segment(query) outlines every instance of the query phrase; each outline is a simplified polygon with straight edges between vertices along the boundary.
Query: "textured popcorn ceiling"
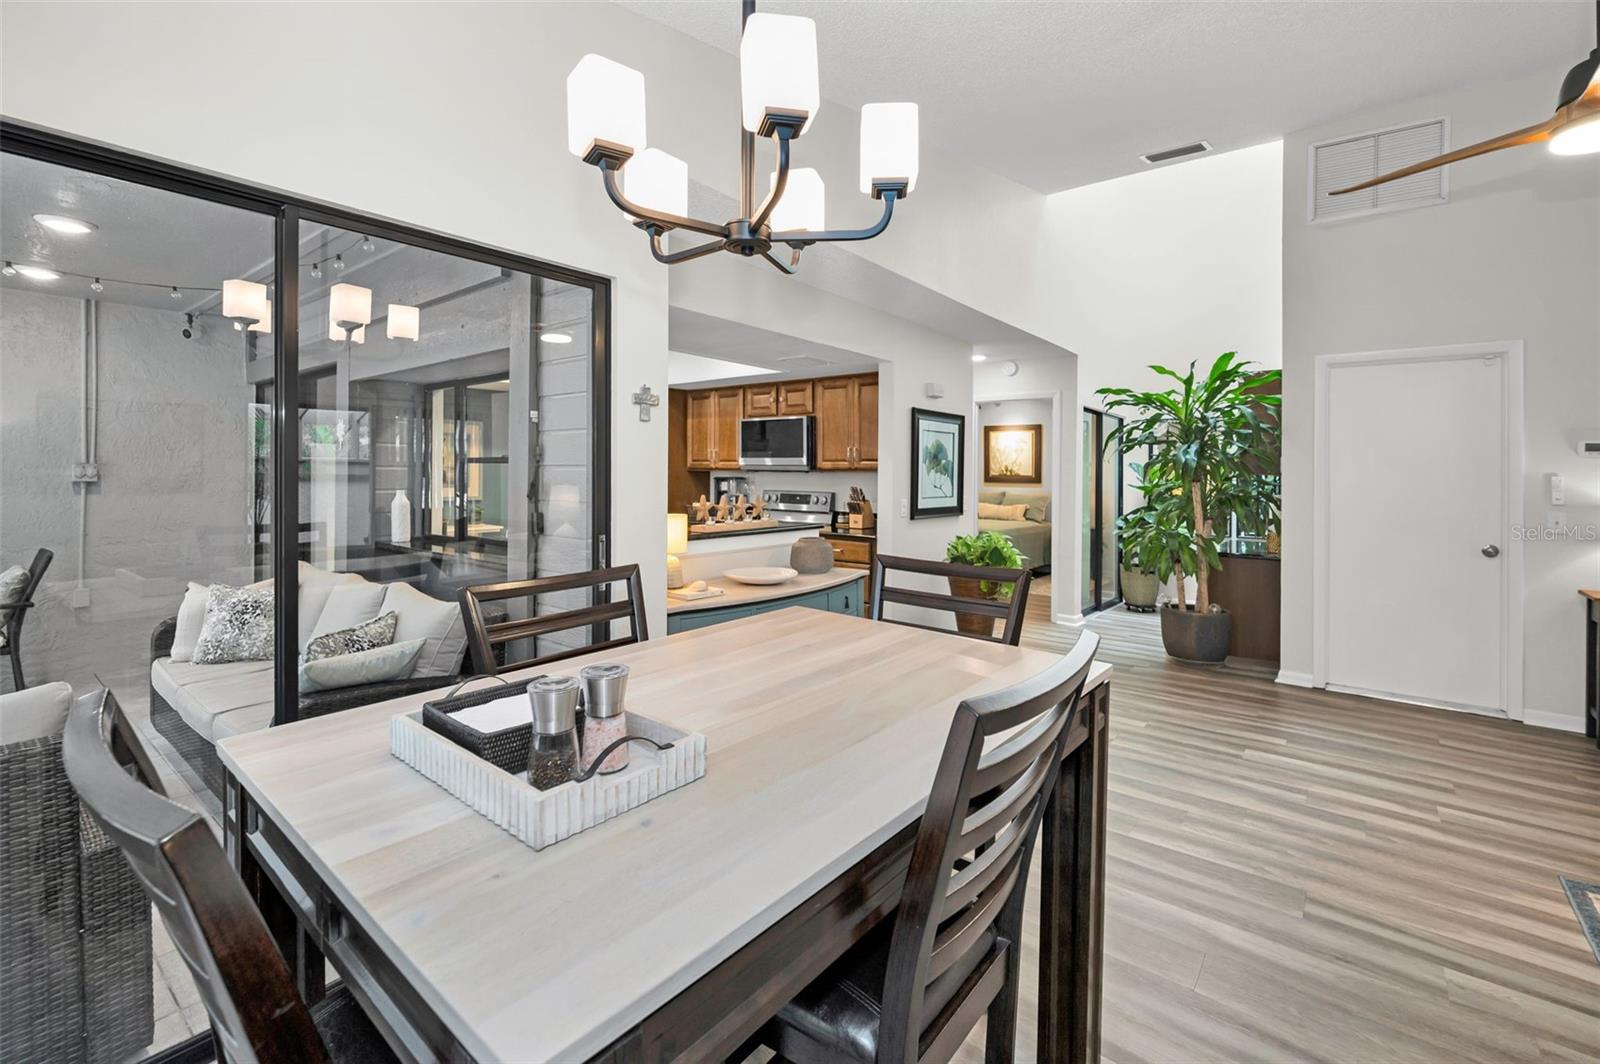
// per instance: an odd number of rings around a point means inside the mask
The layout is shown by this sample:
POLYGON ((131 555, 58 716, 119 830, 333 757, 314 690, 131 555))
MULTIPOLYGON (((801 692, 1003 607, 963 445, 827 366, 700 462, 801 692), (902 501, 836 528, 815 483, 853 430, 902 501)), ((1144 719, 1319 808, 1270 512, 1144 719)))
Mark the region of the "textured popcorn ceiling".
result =
MULTIPOLYGON (((920 104, 923 138, 1037 190, 1052 192, 1145 169, 1136 156, 1204 139, 1221 152, 1251 145, 1373 107, 1530 70, 1549 69, 1552 108, 1562 75, 1594 46, 1594 6, 1586 0, 1533 2, 1168 2, 928 2, 772 0, 758 9, 816 19, 823 98, 855 106, 876 100, 911 100, 920 104)), ((626 0, 623 6, 727 51, 736 51, 740 7, 731 0, 626 0)))

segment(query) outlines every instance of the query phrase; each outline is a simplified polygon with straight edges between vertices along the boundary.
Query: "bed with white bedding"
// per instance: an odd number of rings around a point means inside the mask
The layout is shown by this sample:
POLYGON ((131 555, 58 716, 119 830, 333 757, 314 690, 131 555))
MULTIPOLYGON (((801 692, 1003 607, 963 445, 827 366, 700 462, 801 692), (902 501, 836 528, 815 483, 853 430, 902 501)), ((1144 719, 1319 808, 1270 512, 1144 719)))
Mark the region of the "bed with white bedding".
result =
POLYGON ((1025 566, 1036 571, 1050 566, 1052 530, 1050 518, 1051 496, 1040 492, 991 489, 982 489, 979 495, 978 531, 995 531, 1007 536, 1023 555, 1025 566), (993 509, 1011 507, 1010 511, 993 509))

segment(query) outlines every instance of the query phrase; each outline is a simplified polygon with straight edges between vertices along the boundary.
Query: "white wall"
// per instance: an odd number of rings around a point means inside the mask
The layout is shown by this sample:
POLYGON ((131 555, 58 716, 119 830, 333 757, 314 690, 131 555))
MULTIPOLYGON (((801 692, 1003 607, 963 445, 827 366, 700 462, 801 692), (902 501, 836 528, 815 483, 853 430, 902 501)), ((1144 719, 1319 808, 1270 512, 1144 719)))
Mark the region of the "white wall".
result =
MULTIPOLYGON (((1549 111, 1553 87, 1548 72, 1353 116, 1289 136, 1284 145, 1284 491, 1282 669, 1291 677, 1310 676, 1312 656, 1314 358, 1320 354, 1498 340, 1525 342, 1525 461, 1523 495, 1525 524, 1539 524, 1547 511, 1546 474, 1566 476, 1569 525, 1600 524, 1600 464, 1577 456, 1574 441, 1600 427, 1600 158, 1555 158, 1536 146, 1486 156, 1449 168, 1449 204, 1317 226, 1306 222, 1306 160, 1309 143, 1419 119, 1450 115, 1452 144, 1465 145, 1520 126, 1549 111)), ((1582 606, 1575 589, 1600 582, 1600 542, 1530 541, 1524 547, 1524 675, 1526 721, 1582 730, 1582 606)), ((1396 528, 1395 536, 1426 535, 1426 529, 1396 528)))
POLYGON ((23 662, 32 682, 49 679, 84 685, 147 671, 150 630, 174 611, 187 580, 247 583, 254 579, 248 531, 253 488, 251 388, 245 381, 240 335, 211 318, 192 341, 182 340, 183 314, 115 304, 98 305, 99 362, 89 390, 98 395, 96 456, 102 479, 88 488, 85 550, 79 551, 80 490, 68 479, 82 447, 83 300, 7 288, 0 323, 0 568, 29 563, 41 546, 55 555, 22 633, 23 662), (71 599, 81 559, 90 604, 74 609, 71 599))
POLYGON ((1079 356, 1083 404, 1099 408, 1097 387, 1153 387, 1161 379, 1146 368, 1152 362, 1180 369, 1193 359, 1205 364, 1229 349, 1270 368, 1282 365, 1282 143, 1273 143, 1189 161, 1047 196, 1050 231, 1062 264, 1053 299, 1061 303, 1073 349, 1079 356))

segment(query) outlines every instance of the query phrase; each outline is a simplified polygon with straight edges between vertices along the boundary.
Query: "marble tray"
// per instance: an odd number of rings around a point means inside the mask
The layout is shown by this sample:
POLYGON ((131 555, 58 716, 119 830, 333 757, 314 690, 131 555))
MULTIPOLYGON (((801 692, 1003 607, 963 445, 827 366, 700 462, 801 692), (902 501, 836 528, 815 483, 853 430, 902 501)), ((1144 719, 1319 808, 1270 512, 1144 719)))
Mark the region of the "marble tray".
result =
POLYGON ((392 717, 390 724, 391 754, 532 848, 539 850, 618 816, 706 774, 706 747, 704 735, 683 732, 655 720, 628 712, 628 733, 675 744, 668 750, 657 750, 646 744, 630 744, 630 765, 626 770, 542 791, 528 784, 525 774, 511 774, 480 758, 423 724, 421 711, 392 717))

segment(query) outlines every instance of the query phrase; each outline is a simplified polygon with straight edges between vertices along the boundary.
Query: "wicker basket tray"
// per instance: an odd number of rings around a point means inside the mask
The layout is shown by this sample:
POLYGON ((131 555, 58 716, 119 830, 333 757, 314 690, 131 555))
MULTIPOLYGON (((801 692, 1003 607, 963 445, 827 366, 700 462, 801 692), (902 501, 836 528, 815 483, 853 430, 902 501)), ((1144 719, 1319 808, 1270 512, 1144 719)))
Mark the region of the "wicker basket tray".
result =
MULTIPOLYGON (((389 725, 392 754, 536 851, 618 816, 706 774, 705 736, 686 732, 632 712, 626 713, 628 733, 672 745, 662 751, 645 744, 631 744, 629 768, 542 791, 526 783, 526 773, 515 774, 481 757, 424 724, 424 710, 393 717, 389 725)), ((505 687, 491 689, 496 698, 507 695, 505 687)))

